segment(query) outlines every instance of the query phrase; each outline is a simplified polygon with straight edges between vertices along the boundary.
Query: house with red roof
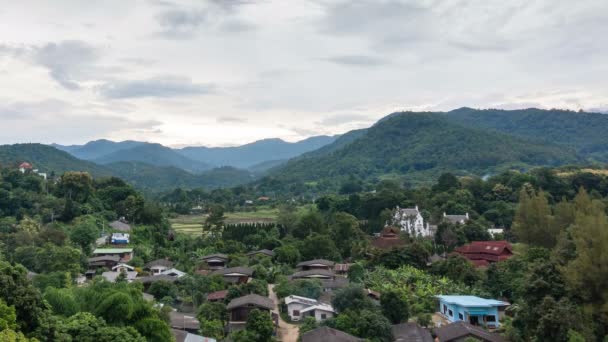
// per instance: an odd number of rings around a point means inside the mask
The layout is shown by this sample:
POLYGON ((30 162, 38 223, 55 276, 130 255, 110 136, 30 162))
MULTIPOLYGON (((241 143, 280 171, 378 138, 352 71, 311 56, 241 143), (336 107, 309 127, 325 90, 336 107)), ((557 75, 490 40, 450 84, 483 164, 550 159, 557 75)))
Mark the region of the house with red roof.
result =
POLYGON ((389 250, 395 248, 402 247, 406 244, 405 240, 401 239, 400 234, 400 229, 396 227, 389 226, 384 228, 378 237, 375 237, 371 242, 372 246, 378 249, 385 250, 389 250))
POLYGON ((21 173, 25 173, 26 171, 30 171, 34 168, 33 167, 30 163, 26 162, 22 162, 19 166, 19 169, 21 173))
POLYGON ((492 263, 502 261, 510 258, 513 254, 512 246, 509 242, 502 240, 504 241, 474 241, 466 245, 456 248, 455 252, 470 260, 476 267, 486 267, 492 263))

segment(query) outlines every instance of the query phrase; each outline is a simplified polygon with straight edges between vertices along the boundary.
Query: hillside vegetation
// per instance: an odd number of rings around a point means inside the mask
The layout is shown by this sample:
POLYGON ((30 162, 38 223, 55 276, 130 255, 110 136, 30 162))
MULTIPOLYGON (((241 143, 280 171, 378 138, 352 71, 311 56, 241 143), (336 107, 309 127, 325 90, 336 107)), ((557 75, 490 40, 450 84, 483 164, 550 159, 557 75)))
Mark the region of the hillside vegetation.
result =
POLYGON ((396 113, 372 126, 360 136, 332 151, 332 144, 323 148, 331 152, 316 154, 312 153, 293 160, 276 170, 272 175, 272 179, 287 182, 302 182, 336 180, 352 177, 367 179, 393 174, 406 174, 409 179, 425 176, 429 180, 447 170, 460 174, 482 175, 512 168, 525 169, 535 166, 544 165, 552 166, 573 163, 581 161, 574 150, 546 143, 533 142, 501 133, 466 127, 449 121, 440 115, 431 113, 396 113))

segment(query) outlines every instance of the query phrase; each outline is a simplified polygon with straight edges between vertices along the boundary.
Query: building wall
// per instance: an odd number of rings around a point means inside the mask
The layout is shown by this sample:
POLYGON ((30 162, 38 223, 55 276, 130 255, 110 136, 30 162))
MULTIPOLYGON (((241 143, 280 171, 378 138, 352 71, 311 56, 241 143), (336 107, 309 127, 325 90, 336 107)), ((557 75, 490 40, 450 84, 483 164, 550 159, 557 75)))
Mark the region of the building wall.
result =
POLYGON ((323 321, 327 319, 331 318, 335 315, 331 312, 329 312, 321 310, 314 310, 314 316, 316 321, 318 322, 323 321), (322 316, 324 313, 326 316, 324 319, 322 316))
POLYGON ((295 309, 296 310, 300 311, 309 306, 299 303, 291 303, 287 306, 288 310, 288 316, 289 316, 291 320, 296 321, 302 320, 302 316, 301 312, 300 315, 295 317, 293 313, 295 309))
POLYGON ((461 321, 470 322, 468 312, 479 312, 486 316, 490 315, 494 315, 495 319, 495 322, 484 322, 482 317, 480 316, 479 320, 479 324, 486 324, 492 326, 499 326, 499 315, 497 307, 486 308, 486 307, 477 308, 473 307, 468 307, 466 308, 451 304, 440 301, 439 306, 439 312, 443 314, 450 322, 454 322, 461 321), (444 304, 447 310, 446 309, 444 313, 444 304), (450 310, 452 311, 452 315, 450 315, 450 310))

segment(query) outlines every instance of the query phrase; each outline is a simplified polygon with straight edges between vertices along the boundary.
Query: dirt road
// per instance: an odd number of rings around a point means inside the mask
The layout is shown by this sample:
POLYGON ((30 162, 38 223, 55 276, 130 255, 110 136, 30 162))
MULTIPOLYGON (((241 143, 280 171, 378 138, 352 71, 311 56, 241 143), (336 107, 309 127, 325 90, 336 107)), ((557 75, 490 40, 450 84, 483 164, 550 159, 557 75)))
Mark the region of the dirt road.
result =
POLYGON ((282 320, 279 314, 279 310, 278 305, 279 302, 275 292, 274 291, 274 284, 269 284, 268 287, 269 294, 269 298, 273 300, 274 304, 274 308, 273 312, 279 315, 279 325, 277 335, 278 339, 283 342, 296 342, 298 338, 299 332, 299 327, 296 325, 290 324, 282 320))

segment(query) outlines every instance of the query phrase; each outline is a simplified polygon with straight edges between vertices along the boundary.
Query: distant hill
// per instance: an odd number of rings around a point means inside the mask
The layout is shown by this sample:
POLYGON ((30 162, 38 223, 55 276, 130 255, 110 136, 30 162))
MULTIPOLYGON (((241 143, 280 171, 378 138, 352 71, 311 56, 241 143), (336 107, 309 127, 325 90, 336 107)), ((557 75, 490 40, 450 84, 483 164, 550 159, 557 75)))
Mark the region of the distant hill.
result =
POLYGON ((189 158, 218 166, 233 166, 239 168, 248 168, 268 161, 285 160, 295 157, 307 152, 312 151, 332 143, 336 140, 337 136, 316 136, 300 141, 292 143, 284 141, 280 139, 267 139, 236 147, 219 147, 215 148, 203 147, 187 147, 176 151, 189 158))
POLYGON ((42 172, 61 174, 67 171, 86 171, 97 177, 109 176, 113 173, 108 169, 104 167, 88 161, 81 160, 64 151, 59 150, 51 146, 40 144, 16 144, 14 145, 0 145, 0 163, 2 166, 17 167, 20 163, 25 161, 30 163, 42 172))
POLYGON ((93 160, 118 151, 127 149, 145 144, 144 142, 132 141, 126 141, 116 142, 104 139, 91 141, 83 145, 74 145, 66 146, 55 144, 51 145, 61 150, 68 152, 78 158, 86 160, 93 160))
POLYGON ((583 157, 602 162, 608 162, 608 115, 599 113, 592 113, 557 110, 526 109, 522 110, 479 110, 468 108, 462 108, 445 113, 447 120, 471 127, 487 130, 494 130, 525 138, 552 143, 556 143, 573 148, 583 157))
POLYGON ((249 171, 227 167, 217 168, 195 175, 178 168, 169 166, 164 167, 151 165, 140 162, 124 162, 111 163, 106 165, 115 175, 125 180, 139 188, 152 191, 160 191, 173 189, 178 187, 185 188, 205 188, 210 189, 222 187, 231 187, 242 184, 248 183, 254 180, 254 176, 249 171))
POLYGON ((363 179, 402 175, 412 182, 431 180, 442 172, 449 171, 459 174, 472 174, 481 175, 509 168, 526 168, 539 165, 560 165, 582 161, 573 150, 547 143, 534 142, 502 133, 467 127, 450 121, 441 113, 394 113, 366 130, 360 130, 343 136, 350 137, 347 141, 337 141, 319 150, 294 159, 272 171, 270 179, 286 182, 329 182, 335 185, 351 175, 363 179))
POLYGON ((145 143, 130 148, 118 150, 114 152, 92 160, 99 164, 108 164, 116 162, 127 161, 141 162, 156 166, 170 166, 194 173, 211 169, 213 166, 205 162, 193 160, 182 155, 170 148, 157 144, 145 143))

